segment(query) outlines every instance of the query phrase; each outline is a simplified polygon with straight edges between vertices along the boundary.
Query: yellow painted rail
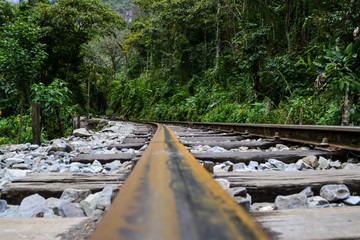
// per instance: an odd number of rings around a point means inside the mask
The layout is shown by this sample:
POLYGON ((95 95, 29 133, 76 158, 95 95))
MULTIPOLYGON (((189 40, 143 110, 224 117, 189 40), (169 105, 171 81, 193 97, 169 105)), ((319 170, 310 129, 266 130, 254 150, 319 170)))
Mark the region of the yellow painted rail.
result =
POLYGON ((200 239, 269 239, 255 223, 245 210, 241 207, 213 180, 211 176, 186 149, 166 126, 158 125, 158 129, 144 154, 114 200, 109 210, 101 220, 91 238, 95 240, 136 239, 172 240, 181 239, 185 240, 200 239))

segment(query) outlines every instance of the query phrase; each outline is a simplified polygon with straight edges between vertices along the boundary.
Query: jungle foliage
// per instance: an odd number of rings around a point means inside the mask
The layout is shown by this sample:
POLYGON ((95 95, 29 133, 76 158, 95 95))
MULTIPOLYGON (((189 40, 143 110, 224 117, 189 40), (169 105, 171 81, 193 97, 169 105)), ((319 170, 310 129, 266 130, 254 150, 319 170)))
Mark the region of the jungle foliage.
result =
MULTIPOLYGON (((251 0, 240 1, 218 0, 176 0, 172 1, 126 0, 57 0, 55 5, 43 0, 12 4, 0 0, 0 126, 21 124, 20 116, 24 115, 24 127, 17 125, 16 129, 23 129, 27 127, 32 101, 41 101, 43 106, 43 127, 47 137, 55 137, 70 130, 69 118, 76 113, 97 115, 102 114, 140 119, 238 122, 257 123, 359 125, 360 121, 360 25, 360 2, 352 0, 284 0, 251 0), (125 23, 118 13, 122 13, 137 9, 134 19, 125 23)), ((0 127, 0 143, 13 141, 14 133, 0 127)))

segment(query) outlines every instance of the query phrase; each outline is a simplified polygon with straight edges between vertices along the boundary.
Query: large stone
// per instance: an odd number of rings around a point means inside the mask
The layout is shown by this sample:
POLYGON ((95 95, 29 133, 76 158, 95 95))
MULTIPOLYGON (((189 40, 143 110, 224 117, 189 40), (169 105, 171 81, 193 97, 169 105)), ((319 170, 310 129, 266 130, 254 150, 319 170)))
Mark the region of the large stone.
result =
POLYGON ((243 197, 236 197, 234 198, 237 203, 249 212, 250 210, 251 205, 252 201, 252 199, 250 195, 248 193, 245 198, 243 197))
POLYGON ((348 205, 354 206, 355 205, 360 205, 360 196, 350 196, 350 197, 344 200, 344 204, 345 203, 348 205))
POLYGON ((210 173, 214 173, 214 166, 215 166, 214 162, 210 161, 204 161, 203 163, 203 167, 210 173))
POLYGON ((247 167, 248 167, 249 170, 254 171, 258 170, 259 166, 259 163, 256 161, 250 161, 247 167))
POLYGON ((57 152, 71 152, 72 150, 72 149, 69 144, 65 143, 67 142, 61 139, 54 139, 52 142, 50 147, 48 151, 50 152, 48 153, 57 152))
POLYGON ((341 162, 338 160, 334 161, 330 161, 330 165, 331 169, 332 167, 337 169, 341 168, 341 162))
POLYGON ((290 164, 286 164, 284 170, 285 171, 292 172, 299 171, 296 165, 297 164, 291 163, 290 164))
POLYGON ((110 163, 106 163, 104 166, 105 169, 111 172, 115 171, 119 169, 121 165, 121 162, 118 160, 116 160, 110 163))
POLYGON ((92 194, 87 197, 87 198, 80 202, 80 205, 86 214, 86 216, 92 216, 92 215, 95 211, 97 206, 100 195, 99 191, 98 193, 92 194))
POLYGON ((241 162, 237 163, 236 163, 232 165, 232 170, 235 172, 243 171, 247 170, 246 164, 241 162))
POLYGON ((66 201, 61 199, 51 197, 51 198, 46 199, 44 206, 49 209, 52 210, 54 215, 59 216, 60 216, 58 209, 60 204, 61 204, 62 201, 66 201))
POLYGON ((4 180, 5 179, 0 179, 0 191, 1 193, 1 189, 8 185, 9 183, 10 185, 10 181, 4 180))
POLYGON ((307 156, 303 158, 302 157, 303 162, 307 164, 308 165, 309 165, 314 168, 317 168, 319 164, 318 161, 317 157, 313 155, 309 156, 307 156))
POLYGON ((246 198, 247 194, 247 189, 244 187, 236 187, 232 188, 229 188, 227 191, 231 196, 236 197, 241 197, 246 198))
POLYGON ((103 169, 103 167, 101 163, 97 160, 95 160, 90 167, 91 170, 90 171, 94 173, 98 173, 102 171, 103 169))
POLYGON ((229 171, 226 169, 226 165, 222 163, 222 164, 215 165, 213 168, 213 172, 216 174, 217 173, 224 173, 229 171))
POLYGON ((215 180, 225 191, 229 191, 228 190, 230 187, 230 182, 226 179, 220 178, 215 179, 215 180))
POLYGON ((295 163, 296 168, 299 170, 307 169, 311 169, 312 167, 308 164, 306 163, 301 159, 299 160, 295 163))
POLYGON ((63 202, 62 200, 58 207, 58 212, 60 216, 65 217, 85 217, 85 214, 83 210, 78 206, 70 202, 71 201, 64 200, 63 202))
POLYGON ((306 188, 302 191, 300 192, 303 193, 307 196, 305 197, 310 197, 314 196, 314 192, 312 191, 311 187, 308 187, 306 188))
POLYGON ((217 152, 215 153, 223 152, 227 152, 227 150, 222 147, 216 146, 215 146, 210 149, 208 150, 211 152, 217 152))
POLYGON ((73 135, 77 137, 83 137, 85 138, 90 137, 93 135, 85 128, 78 128, 80 129, 76 129, 73 131, 73 135))
POLYGON ((275 209, 280 209, 278 210, 285 209, 305 208, 307 207, 307 195, 306 197, 305 193, 298 193, 300 194, 295 194, 286 196, 282 196, 280 195, 276 197, 274 205, 275 205, 275 209))
POLYGON ((320 191, 320 196, 324 198, 330 202, 334 201, 343 200, 349 197, 350 197, 350 192, 346 185, 342 184, 330 184, 322 187, 320 191))
POLYGON ((0 213, 5 211, 7 208, 7 201, 0 199, 0 213))
POLYGON ((8 169, 4 169, 1 171, 0 169, 0 178, 3 178, 3 180, 12 181, 26 176, 30 171, 28 170, 9 169, 8 169))
POLYGON ((319 196, 312 196, 314 197, 309 197, 307 200, 307 204, 308 208, 321 208, 328 207, 330 206, 328 201, 324 198, 319 196))
POLYGON ((24 159, 22 158, 18 158, 15 157, 11 158, 7 158, 5 161, 6 165, 9 167, 14 166, 12 165, 17 164, 24 163, 24 159))
POLYGON ((71 167, 70 165, 69 172, 75 173, 78 172, 80 172, 80 168, 78 166, 74 165, 72 165, 71 167))
POLYGON ((65 189, 62 194, 60 198, 61 199, 65 200, 69 200, 71 202, 75 203, 79 203, 83 200, 92 193, 91 192, 89 189, 65 189))
POLYGON ((111 201, 113 193, 114 188, 111 186, 107 186, 100 192, 98 201, 97 205, 97 209, 104 210, 105 210, 111 205, 111 201))
POLYGON ((259 203, 253 203, 251 206, 251 212, 264 212, 273 211, 275 209, 274 204, 275 203, 261 202, 259 203))
POLYGON ((343 169, 348 170, 359 169, 359 166, 355 165, 357 164, 349 163, 343 163, 342 166, 343 169))
POLYGON ((18 209, 18 216, 21 217, 43 217, 46 215, 50 214, 50 209, 45 208, 45 202, 46 202, 45 198, 41 196, 38 194, 33 194, 23 199, 18 209))
POLYGON ((30 144, 28 143, 24 144, 20 144, 10 145, 8 151, 13 152, 24 151, 28 150, 28 149, 30 146, 30 144))
POLYGON ((319 166, 317 167, 320 169, 328 169, 330 165, 330 161, 327 159, 321 156, 320 155, 318 162, 319 166))
POLYGON ((287 151, 291 149, 287 146, 282 144, 276 144, 276 148, 278 148, 280 152, 281 151, 287 151))
POLYGON ((281 170, 284 170, 286 165, 286 164, 281 161, 280 161, 276 159, 269 159, 268 162, 277 168, 281 170))
POLYGON ((0 217, 3 218, 10 218, 21 217, 20 215, 19 217, 18 210, 19 206, 14 206, 10 205, 5 211, 1 212, 0 213, 0 217))

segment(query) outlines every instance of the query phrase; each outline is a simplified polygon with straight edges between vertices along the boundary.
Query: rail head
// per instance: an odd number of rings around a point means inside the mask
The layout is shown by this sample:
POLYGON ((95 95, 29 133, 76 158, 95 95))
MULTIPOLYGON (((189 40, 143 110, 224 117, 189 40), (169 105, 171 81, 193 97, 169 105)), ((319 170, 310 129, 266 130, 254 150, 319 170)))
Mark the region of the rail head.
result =
POLYGON ((253 220, 244 209, 240 206, 214 181, 212 177, 187 150, 167 127, 160 124, 151 142, 129 177, 114 200, 109 210, 100 222, 91 239, 205 239, 269 239, 261 228, 257 226, 253 220))

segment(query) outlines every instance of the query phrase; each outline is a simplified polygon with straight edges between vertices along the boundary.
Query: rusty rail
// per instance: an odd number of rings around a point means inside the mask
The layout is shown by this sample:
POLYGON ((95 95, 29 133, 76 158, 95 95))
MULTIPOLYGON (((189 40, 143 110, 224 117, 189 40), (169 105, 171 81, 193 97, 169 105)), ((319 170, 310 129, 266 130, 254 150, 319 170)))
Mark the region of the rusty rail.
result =
POLYGON ((105 239, 109 240, 116 239, 187 239, 268 239, 266 235, 255 223, 245 210, 241 207, 221 188, 186 149, 166 126, 158 125, 158 129, 144 154, 114 200, 109 210, 100 222, 91 239, 96 240, 105 239))
POLYGON ((178 124, 198 128, 205 128, 209 129, 233 132, 260 137, 271 138, 277 138, 285 141, 298 142, 309 144, 313 144, 318 146, 325 147, 329 146, 346 150, 360 151, 360 127, 346 126, 330 126, 308 125, 294 125, 272 124, 247 124, 225 123, 213 123, 191 122, 162 122, 165 123, 178 124))

